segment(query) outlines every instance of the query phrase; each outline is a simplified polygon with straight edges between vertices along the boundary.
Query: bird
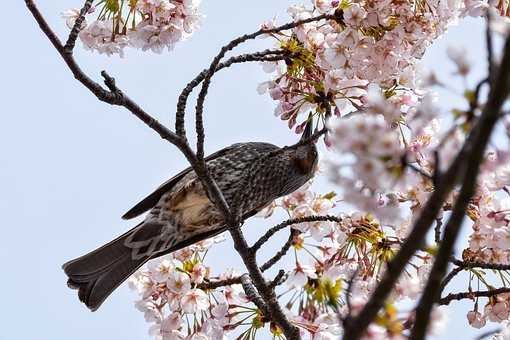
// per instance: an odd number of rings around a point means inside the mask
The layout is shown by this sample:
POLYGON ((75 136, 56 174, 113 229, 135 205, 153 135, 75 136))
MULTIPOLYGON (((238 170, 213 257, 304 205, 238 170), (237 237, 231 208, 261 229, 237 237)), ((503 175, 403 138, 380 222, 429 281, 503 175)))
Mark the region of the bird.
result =
MULTIPOLYGON (((227 224, 221 212, 215 205, 193 169, 189 167, 167 181, 122 216, 123 219, 131 219, 148 212, 143 221, 130 230, 105 245, 82 256, 65 263, 62 267, 68 278, 68 287, 78 290, 78 298, 92 311, 96 311, 114 290, 149 260, 171 253, 200 241, 222 233, 227 229, 227 224)), ((313 120, 309 117, 300 140, 294 145, 282 147, 263 142, 237 143, 219 150, 204 159, 211 177, 215 180, 229 207, 235 205, 242 221, 254 215, 280 197, 290 194, 300 188, 312 178, 317 167, 318 157, 315 138, 312 129, 313 120)))

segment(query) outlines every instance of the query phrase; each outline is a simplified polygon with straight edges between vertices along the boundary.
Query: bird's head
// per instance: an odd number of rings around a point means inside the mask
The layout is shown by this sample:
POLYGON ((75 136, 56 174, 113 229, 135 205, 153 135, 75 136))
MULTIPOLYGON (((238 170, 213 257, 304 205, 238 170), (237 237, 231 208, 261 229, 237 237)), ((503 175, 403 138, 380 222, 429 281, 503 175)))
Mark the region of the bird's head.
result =
POLYGON ((301 138, 299 142, 293 146, 295 149, 292 158, 297 168, 302 174, 306 175, 314 173, 316 169, 318 161, 318 154, 316 146, 316 138, 311 139, 313 132, 313 120, 310 116, 309 118, 301 138))

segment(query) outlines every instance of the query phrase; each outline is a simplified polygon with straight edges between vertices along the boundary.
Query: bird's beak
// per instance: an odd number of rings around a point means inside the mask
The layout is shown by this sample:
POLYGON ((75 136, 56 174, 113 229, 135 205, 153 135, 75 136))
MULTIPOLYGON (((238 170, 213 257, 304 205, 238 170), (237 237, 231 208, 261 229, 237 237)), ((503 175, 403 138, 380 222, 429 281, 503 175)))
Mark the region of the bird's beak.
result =
POLYGON ((313 120, 310 116, 306 125, 300 141, 303 141, 308 139, 312 136, 313 128, 313 120))

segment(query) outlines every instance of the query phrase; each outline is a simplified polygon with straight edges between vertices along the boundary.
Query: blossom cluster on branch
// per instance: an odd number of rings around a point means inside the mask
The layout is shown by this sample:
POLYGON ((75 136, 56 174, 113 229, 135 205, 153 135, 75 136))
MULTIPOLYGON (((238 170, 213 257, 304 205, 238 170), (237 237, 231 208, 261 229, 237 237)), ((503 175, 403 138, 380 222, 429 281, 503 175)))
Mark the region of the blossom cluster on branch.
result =
MULTIPOLYGON (((131 47, 145 51, 160 53, 166 49, 171 50, 177 42, 184 40, 192 34, 198 27, 202 16, 198 10, 200 0, 100 0, 87 13, 91 15, 95 12, 99 12, 97 19, 89 23, 85 20, 82 25, 79 37, 86 49, 110 56, 116 54, 123 56, 125 47, 131 47)), ((62 13, 70 30, 74 25, 75 21, 80 15, 80 9, 71 9, 62 13)))

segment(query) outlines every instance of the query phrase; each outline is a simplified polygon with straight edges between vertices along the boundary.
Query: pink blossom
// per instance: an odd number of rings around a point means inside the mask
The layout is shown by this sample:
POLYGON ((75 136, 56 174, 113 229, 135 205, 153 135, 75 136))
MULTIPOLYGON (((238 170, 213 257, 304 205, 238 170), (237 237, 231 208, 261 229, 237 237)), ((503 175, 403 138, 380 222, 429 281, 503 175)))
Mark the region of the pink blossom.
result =
POLYGON ((355 3, 351 3, 349 7, 344 11, 344 19, 346 23, 347 24, 354 27, 358 27, 366 16, 367 14, 364 8, 359 5, 360 4, 355 3))
POLYGON ((180 313, 174 312, 164 319, 161 324, 161 334, 164 336, 162 337, 169 336, 169 333, 172 333, 172 331, 179 330, 181 326, 182 321, 182 317, 180 313))
POLYGON ((489 321, 496 322, 501 322, 508 319, 510 315, 510 309, 507 302, 505 301, 498 301, 493 304, 487 304, 485 307, 484 313, 488 319, 489 321))
POLYGON ((124 55, 124 50, 128 45, 128 38, 125 36, 119 36, 113 37, 112 28, 114 23, 110 20, 108 21, 96 20, 82 30, 79 35, 80 39, 83 43, 85 48, 92 51, 96 51, 101 54, 105 54, 109 56, 116 54, 119 54, 122 58, 124 55))
POLYGON ((194 265, 191 274, 191 280, 196 283, 199 284, 204 281, 203 280, 207 273, 207 268, 203 265, 199 263, 198 263, 194 265))
POLYGON ((188 275, 176 270, 169 277, 165 285, 169 288, 168 289, 175 293, 179 293, 180 294, 185 293, 190 290, 191 286, 190 279, 188 275))
POLYGON ((473 327, 478 329, 484 327, 486 323, 486 320, 484 316, 479 312, 475 310, 467 312, 467 318, 470 325, 473 327))
POLYGON ((184 294, 181 300, 181 304, 183 312, 188 313, 196 313, 197 311, 206 310, 209 306, 209 301, 207 295, 202 290, 198 289, 190 290, 184 294))
POLYGON ((303 265, 299 263, 296 263, 296 267, 289 275, 287 282, 288 285, 294 287, 303 287, 307 282, 309 277, 313 279, 317 278, 314 268, 308 265, 303 265))
POLYGON ((158 283, 165 282, 168 280, 170 275, 174 269, 174 265, 173 264, 170 260, 164 259, 164 260, 156 262, 150 262, 148 266, 149 272, 152 279, 153 280, 158 283))

